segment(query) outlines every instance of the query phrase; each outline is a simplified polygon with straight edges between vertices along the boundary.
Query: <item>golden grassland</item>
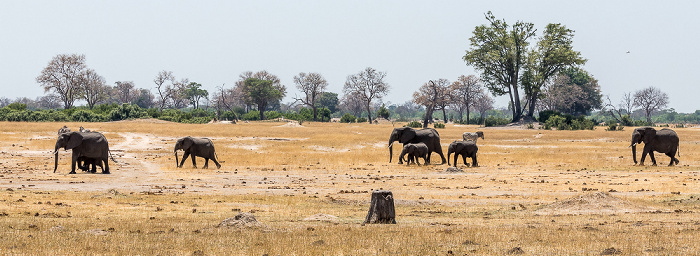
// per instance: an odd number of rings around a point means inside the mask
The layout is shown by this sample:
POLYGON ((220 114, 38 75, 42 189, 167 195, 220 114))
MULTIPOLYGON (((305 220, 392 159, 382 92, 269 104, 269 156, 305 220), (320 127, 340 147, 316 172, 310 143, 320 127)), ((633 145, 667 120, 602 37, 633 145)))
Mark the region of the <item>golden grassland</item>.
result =
MULTIPOLYGON (((278 122, 257 122, 234 124, 180 124, 146 120, 106 123, 66 123, 72 130, 81 126, 103 132, 108 139, 117 163, 110 161, 111 175, 82 173, 68 176, 70 151, 61 151, 57 173, 53 173, 53 151, 57 130, 65 123, 0 123, 0 254, 217 255, 500 255, 509 253, 595 255, 607 253, 681 255, 696 254, 700 249, 700 193, 699 188, 700 128, 675 129, 681 138, 680 166, 667 167, 669 157, 656 153, 658 165, 634 166, 629 147, 632 127, 620 132, 609 132, 601 128, 591 131, 559 131, 450 125, 439 130, 445 155, 448 143, 461 138, 462 132, 483 130, 486 140, 479 140, 479 168, 468 168, 458 161, 464 173, 446 173, 447 165, 409 166, 396 164, 401 145, 394 145, 394 162, 389 164, 387 144, 392 125, 309 123, 297 127, 278 122), (173 149, 176 138, 187 136, 212 138, 223 168, 195 169, 188 158, 183 168, 175 168, 173 149), (371 190, 388 189, 394 193, 398 225, 361 225, 368 210, 371 190), (542 212, 556 202, 596 192, 607 192, 630 203, 634 208, 601 203, 587 212, 559 212, 548 214, 542 212), (255 228, 216 227, 221 221, 240 212, 252 212, 263 226, 255 228), (337 220, 326 222, 303 221, 318 212, 338 216, 337 220), (596 207, 613 211, 609 213, 596 212, 596 207)), ((439 163, 439 155, 433 154, 433 163, 439 163)), ((204 160, 197 158, 197 165, 201 168, 204 160)))

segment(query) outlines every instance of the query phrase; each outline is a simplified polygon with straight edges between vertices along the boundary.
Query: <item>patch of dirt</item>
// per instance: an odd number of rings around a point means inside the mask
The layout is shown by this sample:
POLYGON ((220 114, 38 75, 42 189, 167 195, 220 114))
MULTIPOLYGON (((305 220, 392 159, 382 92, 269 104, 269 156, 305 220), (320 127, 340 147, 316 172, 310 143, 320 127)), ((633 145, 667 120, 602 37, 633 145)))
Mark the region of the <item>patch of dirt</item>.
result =
POLYGON ((555 202, 535 211, 536 214, 547 215, 566 215, 589 214, 611 214, 622 213, 645 212, 651 212, 656 210, 649 207, 636 205, 626 200, 621 199, 612 195, 607 192, 598 192, 596 193, 590 193, 555 202))
POLYGON ((303 221, 316 222, 324 222, 335 223, 339 223, 339 218, 336 216, 331 215, 327 214, 319 213, 320 214, 316 214, 303 219, 303 221))
POLYGON ((216 226, 219 227, 225 227, 242 229, 245 228, 261 228, 266 226, 259 222, 258 222, 252 213, 247 212, 243 212, 238 214, 234 217, 225 219, 221 223, 216 226))

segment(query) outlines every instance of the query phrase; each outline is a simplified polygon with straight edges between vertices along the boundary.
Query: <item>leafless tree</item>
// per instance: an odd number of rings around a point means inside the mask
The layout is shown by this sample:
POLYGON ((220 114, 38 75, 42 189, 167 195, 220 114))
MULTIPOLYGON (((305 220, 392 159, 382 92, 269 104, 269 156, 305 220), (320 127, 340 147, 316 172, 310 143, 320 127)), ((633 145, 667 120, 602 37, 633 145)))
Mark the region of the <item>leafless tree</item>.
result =
POLYGON ((174 82, 172 87, 168 89, 170 97, 172 103, 172 107, 177 109, 181 109, 187 107, 189 103, 185 91, 190 83, 189 79, 185 78, 178 81, 174 82))
POLYGON ((125 103, 133 103, 139 93, 137 88, 135 88, 134 83, 133 81, 117 81, 116 84, 115 88, 117 93, 117 97, 118 101, 120 104, 125 103))
POLYGON ((348 76, 343 89, 345 95, 353 94, 359 97, 365 107, 368 114, 368 123, 372 123, 371 107, 373 100, 379 100, 389 92, 390 88, 388 84, 383 80, 386 76, 386 72, 379 72, 369 66, 366 69, 354 75, 348 76))
POLYGON ((344 94, 342 98, 340 100, 340 106, 339 106, 343 111, 352 113, 355 117, 360 117, 365 106, 361 98, 357 92, 353 92, 349 94, 344 94))
POLYGON ((92 109, 96 103, 99 103, 107 99, 108 88, 106 87, 106 83, 104 78, 91 69, 86 69, 83 73, 81 77, 81 85, 83 93, 83 97, 86 101, 90 109, 92 109))
POLYGON ((12 101, 8 98, 4 97, 0 97, 0 108, 4 107, 12 103, 12 101))
POLYGON ((667 106, 669 102, 668 96, 666 93, 655 87, 652 86, 635 92, 633 97, 634 99, 634 105, 641 108, 645 113, 646 118, 648 123, 651 123, 651 113, 661 110, 667 106))
POLYGON ((467 119, 467 124, 469 124, 470 109, 474 106, 475 101, 477 97, 484 93, 483 88, 479 82, 479 78, 473 75, 466 76, 462 75, 454 82, 450 86, 450 91, 449 95, 451 104, 454 108, 459 114, 459 120, 463 122, 463 113, 466 109, 467 119))
POLYGON ((585 101, 585 96, 583 90, 575 84, 569 82, 570 78, 564 75, 557 75, 551 83, 549 83, 544 87, 542 95, 546 96, 538 102, 539 107, 537 108, 541 111, 544 110, 554 110, 567 113, 571 113, 571 109, 578 103, 585 101))
POLYGON ((170 93, 172 92, 173 82, 174 84, 175 79, 171 71, 162 70, 153 81, 156 85, 157 95, 156 103, 158 106, 161 113, 165 107, 166 108, 171 97, 170 93))
POLYGON ((71 54, 61 54, 54 57, 42 71, 36 80, 44 88, 45 92, 53 92, 60 97, 65 109, 73 107, 74 102, 81 97, 82 93, 80 86, 80 82, 83 72, 86 68, 85 59, 85 55, 71 54))
POLYGON ((38 105, 38 108, 45 109, 56 109, 61 107, 61 102, 58 96, 54 94, 49 94, 43 96, 37 97, 36 101, 38 105))
POLYGON ((443 115, 445 107, 449 102, 449 81, 446 79, 438 79, 437 82, 431 80, 420 87, 419 90, 413 93, 413 102, 426 107, 426 113, 424 119, 423 127, 427 128, 429 122, 433 120, 432 116, 434 110, 440 110, 442 105, 443 115))
POLYGON ((313 114, 313 120, 318 122, 317 115, 317 109, 316 102, 320 97, 323 92, 325 92, 328 83, 324 77, 318 73, 306 73, 302 72, 295 76, 294 78, 297 88, 303 92, 305 96, 304 98, 296 98, 295 96, 295 101, 299 101, 308 106, 312 108, 313 114))
POLYGON ((480 114, 480 119, 484 120, 486 112, 487 111, 493 109, 494 102, 495 102, 493 98, 492 98, 486 93, 482 93, 477 97, 475 98, 474 105, 475 110, 479 112, 480 114))
POLYGON ((626 114, 631 115, 633 111, 635 105, 634 104, 634 98, 631 92, 627 92, 625 93, 624 93, 620 103, 618 105, 620 109, 624 110, 626 114))

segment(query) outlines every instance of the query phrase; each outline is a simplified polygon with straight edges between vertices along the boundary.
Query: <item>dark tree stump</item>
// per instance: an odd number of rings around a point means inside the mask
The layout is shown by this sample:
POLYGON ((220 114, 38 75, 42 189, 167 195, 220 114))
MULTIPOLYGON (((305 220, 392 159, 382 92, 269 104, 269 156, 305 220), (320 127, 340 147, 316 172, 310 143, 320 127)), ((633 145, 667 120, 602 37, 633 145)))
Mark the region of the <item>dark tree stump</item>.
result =
POLYGON ((373 224, 377 223, 382 224, 396 224, 395 217, 395 212, 393 195, 391 191, 385 190, 377 190, 372 192, 370 208, 367 215, 363 225, 368 223, 373 224))

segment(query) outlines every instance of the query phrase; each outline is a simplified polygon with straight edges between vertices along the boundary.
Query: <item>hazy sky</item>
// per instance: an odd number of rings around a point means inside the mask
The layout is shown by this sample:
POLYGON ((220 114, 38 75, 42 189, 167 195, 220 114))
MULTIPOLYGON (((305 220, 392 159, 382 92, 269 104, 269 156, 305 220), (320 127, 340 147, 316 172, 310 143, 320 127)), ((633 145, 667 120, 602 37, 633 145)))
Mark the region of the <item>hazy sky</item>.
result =
MULTIPOLYGON (((111 86, 117 81, 134 81, 136 87, 154 89, 153 80, 160 70, 172 71, 176 78, 186 78, 199 83, 212 94, 217 86, 232 87, 241 72, 266 70, 278 76, 288 89, 287 103, 295 94, 301 96, 292 79, 300 72, 319 72, 329 81, 329 91, 341 94, 346 77, 370 66, 385 73, 391 90, 384 102, 404 103, 419 86, 431 79, 445 78, 454 81, 460 75, 478 74, 462 60, 475 26, 486 23, 484 13, 491 10, 496 17, 512 24, 519 20, 533 23, 540 33, 548 23, 560 23, 575 31, 574 46, 588 61, 583 68, 598 79, 604 95, 609 95, 616 105, 624 93, 655 86, 668 93, 671 106, 680 112, 693 112, 700 108, 698 70, 700 35, 700 1, 314 1, 0 1, 0 95, 8 98, 41 96, 45 92, 34 79, 56 54, 85 54, 88 66, 104 77, 111 86)), ((507 98, 497 97, 497 106, 507 106, 507 98)))

